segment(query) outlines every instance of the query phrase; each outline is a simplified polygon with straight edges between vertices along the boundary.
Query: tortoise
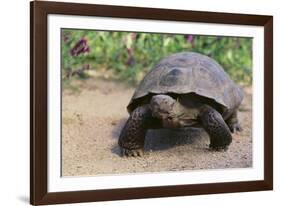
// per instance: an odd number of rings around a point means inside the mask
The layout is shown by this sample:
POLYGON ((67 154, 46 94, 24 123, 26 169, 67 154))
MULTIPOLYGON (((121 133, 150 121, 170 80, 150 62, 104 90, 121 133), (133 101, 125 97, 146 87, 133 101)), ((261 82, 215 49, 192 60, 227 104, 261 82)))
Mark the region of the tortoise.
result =
POLYGON ((118 143, 121 149, 121 154, 125 156, 143 156, 145 137, 147 130, 152 129, 168 128, 172 129, 190 127, 202 127, 209 134, 210 140, 209 149, 217 151, 226 151, 232 140, 232 133, 242 131, 237 116, 237 110, 243 99, 243 92, 241 88, 233 82, 223 68, 214 60, 207 56, 193 52, 183 52, 170 55, 162 60, 147 73, 135 91, 127 107, 127 109, 130 115, 121 132, 119 138, 118 143))

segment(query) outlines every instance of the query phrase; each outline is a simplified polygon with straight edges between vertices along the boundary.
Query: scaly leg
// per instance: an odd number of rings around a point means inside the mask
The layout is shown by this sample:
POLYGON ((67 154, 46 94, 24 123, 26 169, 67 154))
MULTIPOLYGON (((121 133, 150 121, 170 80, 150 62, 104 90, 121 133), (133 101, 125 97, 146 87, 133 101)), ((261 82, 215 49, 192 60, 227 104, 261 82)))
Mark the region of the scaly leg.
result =
POLYGON ((243 130, 240 124, 239 123, 237 115, 237 111, 235 111, 227 120, 226 122, 229 127, 230 131, 233 133, 237 132, 241 132, 243 130))
POLYGON ((137 107, 131 114, 120 134, 118 143, 121 148, 121 154, 127 156, 134 156, 134 157, 143 155, 143 151, 145 139, 145 136, 148 129, 159 128, 161 127, 161 122, 157 119, 152 117, 152 113, 149 107, 149 105, 142 105, 144 106, 137 107))
POLYGON ((221 115, 221 114, 211 107, 209 106, 204 106, 199 115, 199 117, 204 128, 206 130, 210 137, 210 148, 216 150, 220 150, 222 149, 227 150, 230 143, 231 143, 232 139, 231 133, 227 125, 221 115))

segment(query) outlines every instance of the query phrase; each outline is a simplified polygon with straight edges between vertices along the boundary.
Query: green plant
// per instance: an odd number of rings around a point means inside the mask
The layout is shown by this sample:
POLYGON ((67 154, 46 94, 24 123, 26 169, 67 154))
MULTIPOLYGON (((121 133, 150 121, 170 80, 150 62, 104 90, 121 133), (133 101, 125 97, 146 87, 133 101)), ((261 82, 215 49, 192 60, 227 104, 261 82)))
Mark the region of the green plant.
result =
POLYGON ((97 73, 109 73, 111 78, 120 79, 136 84, 140 81, 145 74, 161 59, 173 53, 188 51, 195 51, 210 56, 220 63, 229 75, 237 82, 243 84, 251 84, 252 78, 252 38, 205 36, 193 35, 171 34, 137 33, 129 32, 114 32, 102 31, 80 30, 62 29, 62 71, 63 79, 70 81, 73 77, 83 78, 87 78, 87 71, 91 70, 97 73))

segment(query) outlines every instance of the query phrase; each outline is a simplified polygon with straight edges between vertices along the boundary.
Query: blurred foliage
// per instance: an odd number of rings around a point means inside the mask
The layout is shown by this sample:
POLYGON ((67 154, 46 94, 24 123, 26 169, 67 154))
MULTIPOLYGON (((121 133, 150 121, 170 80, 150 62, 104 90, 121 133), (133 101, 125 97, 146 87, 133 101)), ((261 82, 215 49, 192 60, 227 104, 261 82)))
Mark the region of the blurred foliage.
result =
POLYGON ((116 32, 100 31, 80 30, 62 29, 62 70, 63 80, 68 84, 74 78, 85 78, 90 75, 96 75, 101 74, 108 78, 121 79, 132 83, 137 84, 150 69, 161 59, 171 54, 186 51, 192 51, 201 53, 207 55, 219 62, 233 80, 241 84, 251 84, 252 78, 252 38, 232 37, 208 36, 173 34, 140 33, 124 32, 116 32))

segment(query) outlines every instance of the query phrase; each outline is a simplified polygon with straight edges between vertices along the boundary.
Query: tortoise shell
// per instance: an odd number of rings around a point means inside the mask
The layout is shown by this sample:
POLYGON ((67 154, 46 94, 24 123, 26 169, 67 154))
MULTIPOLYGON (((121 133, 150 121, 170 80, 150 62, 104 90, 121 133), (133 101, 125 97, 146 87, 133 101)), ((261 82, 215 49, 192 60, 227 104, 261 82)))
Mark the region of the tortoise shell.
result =
POLYGON ((129 104, 127 107, 129 114, 143 101, 139 101, 155 94, 165 94, 169 93, 178 94, 187 94, 192 93, 212 100, 216 103, 228 110, 235 110, 240 104, 243 98, 243 92, 230 78, 221 66, 214 60, 207 56, 193 52, 185 52, 181 53, 177 53, 167 57, 162 60, 148 72, 141 82, 133 95, 129 104))

